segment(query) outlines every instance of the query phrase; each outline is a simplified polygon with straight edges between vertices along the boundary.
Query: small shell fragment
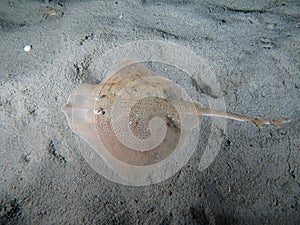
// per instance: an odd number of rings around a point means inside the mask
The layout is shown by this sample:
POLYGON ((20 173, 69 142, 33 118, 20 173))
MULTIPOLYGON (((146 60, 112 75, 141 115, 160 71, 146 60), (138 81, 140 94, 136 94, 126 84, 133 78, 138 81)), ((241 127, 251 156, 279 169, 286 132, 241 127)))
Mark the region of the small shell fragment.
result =
POLYGON ((24 51, 28 52, 32 50, 32 45, 25 45, 24 47, 24 51))

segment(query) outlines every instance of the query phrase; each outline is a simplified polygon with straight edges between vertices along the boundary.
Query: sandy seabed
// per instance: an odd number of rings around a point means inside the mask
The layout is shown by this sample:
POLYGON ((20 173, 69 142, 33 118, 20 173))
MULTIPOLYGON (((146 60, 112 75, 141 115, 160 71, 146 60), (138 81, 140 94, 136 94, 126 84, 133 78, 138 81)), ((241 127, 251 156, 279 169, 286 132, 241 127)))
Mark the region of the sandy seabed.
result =
MULTIPOLYGON (((3 0, 0 4, 0 187, 0 224, 300 224, 299 206, 300 190, 299 170, 300 160, 299 116, 300 96, 300 2, 295 0, 279 1, 255 1, 240 3, 236 1, 217 1, 170 0, 160 1, 71 1, 3 0), (113 48, 129 43, 148 40, 163 41, 183 46, 205 59, 212 69, 220 85, 225 101, 227 111, 246 115, 278 119, 285 118, 294 118, 292 122, 280 127, 267 126, 259 129, 254 124, 228 120, 227 128, 218 154, 210 166, 201 172, 197 169, 210 129, 210 119, 204 119, 200 126, 200 136, 196 150, 186 165, 172 177, 160 183, 142 187, 127 186, 110 181, 95 171, 82 155, 82 149, 90 149, 89 145, 71 130, 61 109, 66 103, 69 95, 82 83, 93 80, 101 81, 106 74, 94 74, 91 68, 97 66, 97 60, 113 48), (32 45, 31 51, 24 51, 24 45, 32 45)), ((210 92, 175 72, 169 76, 185 90, 194 90, 193 100, 199 100, 210 92)), ((154 67, 160 70, 163 65, 154 67)))

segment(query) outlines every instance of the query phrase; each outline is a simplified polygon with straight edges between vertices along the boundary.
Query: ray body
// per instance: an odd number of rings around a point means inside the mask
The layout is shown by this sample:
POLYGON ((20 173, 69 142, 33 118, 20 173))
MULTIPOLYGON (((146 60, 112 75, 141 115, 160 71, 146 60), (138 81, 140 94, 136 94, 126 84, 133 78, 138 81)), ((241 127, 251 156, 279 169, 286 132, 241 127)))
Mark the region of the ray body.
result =
POLYGON ((132 175, 132 169, 128 169, 125 165, 133 167, 145 167, 155 165, 181 150, 191 130, 201 122, 202 116, 206 116, 221 117, 241 121, 247 121, 252 122, 260 127, 266 124, 271 124, 278 127, 291 120, 277 120, 256 118, 203 108, 200 103, 192 101, 182 96, 182 91, 178 85, 167 79, 157 76, 154 72, 137 63, 129 65, 117 70, 106 78, 101 84, 84 84, 77 89, 70 97, 67 105, 63 109, 71 129, 90 143, 93 147, 109 164, 114 169, 118 172, 127 175, 132 175))

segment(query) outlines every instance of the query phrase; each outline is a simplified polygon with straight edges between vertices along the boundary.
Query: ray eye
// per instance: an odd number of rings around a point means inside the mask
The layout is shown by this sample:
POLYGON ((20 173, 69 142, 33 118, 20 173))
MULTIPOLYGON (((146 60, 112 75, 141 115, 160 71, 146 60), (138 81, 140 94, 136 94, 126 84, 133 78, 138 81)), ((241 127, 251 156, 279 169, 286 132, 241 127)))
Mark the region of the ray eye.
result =
POLYGON ((98 109, 95 109, 95 113, 98 114, 102 114, 103 116, 106 112, 102 107, 98 109))

